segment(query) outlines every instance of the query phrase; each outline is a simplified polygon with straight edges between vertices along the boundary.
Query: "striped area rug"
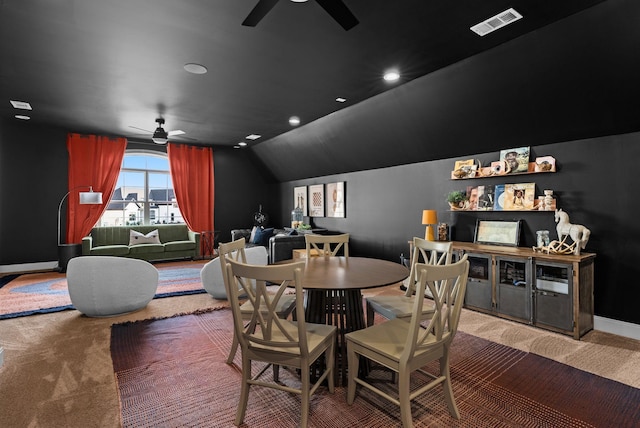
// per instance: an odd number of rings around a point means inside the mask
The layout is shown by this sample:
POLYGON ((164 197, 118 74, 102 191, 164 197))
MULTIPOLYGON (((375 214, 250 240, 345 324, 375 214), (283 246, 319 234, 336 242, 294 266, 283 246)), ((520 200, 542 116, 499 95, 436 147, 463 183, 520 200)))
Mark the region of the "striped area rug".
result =
MULTIPOLYGON (((57 272, 45 272, 14 275, 7 281, 0 282, 0 319, 10 318, 73 309, 67 287, 66 274, 57 272)), ((177 295, 201 293, 205 292, 200 279, 200 270, 207 261, 178 261, 154 264, 159 271, 159 281, 156 298, 168 297, 177 295)))
MULTIPOLYGON (((454 420, 448 413, 441 389, 437 388, 419 397, 412 405, 413 421, 417 427, 634 427, 640 419, 640 390, 578 370, 552 360, 494 343, 459 331, 451 352, 453 388, 461 415, 461 420, 454 420)), ((225 362, 232 338, 231 314, 228 308, 201 314, 185 315, 166 319, 116 325, 112 327, 111 351, 121 404, 122 427, 190 426, 195 427, 232 427, 235 416, 241 378, 239 373, 240 355, 236 355, 236 366, 228 366, 225 362)), ((346 405, 346 388, 338 387, 333 395, 321 386, 311 400, 309 427, 400 427, 398 408, 374 394, 359 389, 353 406, 346 405)), ((295 427, 299 423, 299 396, 264 388, 252 387, 245 422, 246 427, 295 427)), ((393 389, 389 373, 374 369, 370 376, 378 379, 382 388, 393 389)), ((296 371, 280 370, 283 383, 298 384, 296 371)), ((438 368, 434 365, 427 368, 435 372, 438 368)))

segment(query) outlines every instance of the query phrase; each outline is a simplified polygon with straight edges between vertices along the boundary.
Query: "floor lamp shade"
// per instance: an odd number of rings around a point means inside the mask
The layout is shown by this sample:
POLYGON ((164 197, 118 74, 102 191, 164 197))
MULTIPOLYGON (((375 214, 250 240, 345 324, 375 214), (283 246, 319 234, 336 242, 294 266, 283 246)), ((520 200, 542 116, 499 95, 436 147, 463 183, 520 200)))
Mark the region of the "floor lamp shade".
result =
POLYGON ((88 188, 89 192, 79 192, 79 204, 85 205, 88 204, 102 204, 102 192, 94 192, 92 186, 77 186, 65 194, 60 201, 58 209, 58 270, 61 272, 65 272, 69 261, 72 258, 81 255, 81 244, 63 244, 61 241, 61 211, 64 202, 71 193, 72 192, 78 189, 88 188))
POLYGON ((92 186, 77 186, 65 194, 61 200, 59 204, 58 213, 58 243, 59 247, 62 244, 61 239, 61 213, 62 207, 64 202, 71 193, 75 190, 82 188, 89 188, 89 192, 79 192, 79 204, 102 204, 102 192, 94 192, 92 186))
POLYGON ((79 203, 82 204, 102 204, 102 193, 100 192, 95 192, 92 191, 88 192, 79 192, 79 203))
POLYGON ((434 241, 435 239, 434 230, 432 226, 433 225, 437 224, 437 210, 423 210, 422 215, 422 225, 426 225, 425 232, 425 240, 434 241))

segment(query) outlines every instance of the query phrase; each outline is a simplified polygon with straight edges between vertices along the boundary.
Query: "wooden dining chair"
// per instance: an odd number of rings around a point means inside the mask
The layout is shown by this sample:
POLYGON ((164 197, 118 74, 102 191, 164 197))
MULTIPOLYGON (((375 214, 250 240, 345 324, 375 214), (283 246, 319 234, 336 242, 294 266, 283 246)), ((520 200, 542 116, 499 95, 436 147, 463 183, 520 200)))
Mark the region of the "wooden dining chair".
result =
MULTIPOLYGON (((404 281, 405 291, 404 295, 391 295, 373 296, 366 298, 367 325, 371 327, 374 323, 375 312, 388 319, 399 318, 408 320, 411 316, 416 293, 416 282, 418 278, 415 273, 415 266, 419 263, 424 263, 430 265, 437 265, 450 264, 452 257, 452 242, 442 242, 426 240, 418 237, 414 237, 413 242, 413 253, 411 257, 410 274, 408 278, 404 281)), ((426 315, 432 310, 430 305, 424 309, 426 315)), ((427 289, 425 295, 432 298, 431 291, 427 289)))
POLYGON ((342 253, 347 259, 349 256, 349 234, 329 235, 323 235, 307 234, 305 235, 306 251, 306 257, 308 258, 312 256, 312 250, 315 250, 317 255, 326 256, 336 256, 340 254, 340 250, 342 249, 342 253))
MULTIPOLYGON (((218 251, 222 270, 223 281, 227 290, 226 293, 229 298, 228 288, 227 286, 229 279, 226 275, 227 260, 235 260, 243 263, 247 263, 244 237, 229 243, 220 243, 218 251)), ((277 315, 281 318, 288 318, 296 308, 296 295, 286 294, 279 299, 275 310, 277 315)), ((240 313, 245 320, 250 320, 253 313, 253 306, 252 299, 248 298, 240 307, 240 313)), ((227 360, 227 364, 232 364, 234 358, 238 347, 238 337, 234 335, 232 346, 227 360)), ((248 297, 253 293, 254 287, 247 287, 247 289, 243 289, 242 293, 251 293, 246 296, 248 297)), ((277 380, 277 369, 274 373, 277 380)), ((241 297, 246 297, 242 294, 241 297)), ((266 310, 266 308, 261 309, 266 310)))
POLYGON ((336 327, 324 324, 305 323, 304 315, 303 299, 296 299, 296 310, 299 315, 296 321, 282 319, 276 310, 288 287, 295 287, 296 295, 302 295, 302 279, 305 263, 301 262, 280 265, 258 266, 244 264, 230 259, 227 264, 228 288, 233 314, 235 333, 240 343, 242 356, 242 383, 240 397, 235 421, 235 425, 242 425, 246 411, 250 387, 254 385, 295 393, 301 395, 301 412, 300 427, 307 427, 310 397, 325 380, 330 393, 334 393, 334 357, 336 338, 336 327), (275 369, 280 365, 295 368, 300 372, 300 381, 297 386, 290 386, 280 382, 268 382, 261 376, 270 365, 275 369), (239 296, 244 290, 254 308, 250 318, 249 323, 245 325, 245 318, 238 304, 239 296), (311 385, 310 366, 323 355, 326 361, 325 370, 317 379, 315 383, 311 385), (257 375, 252 376, 252 365, 254 361, 268 363, 257 375), (266 282, 279 283, 277 292, 273 294, 267 292, 266 282), (252 285, 255 281, 255 292, 252 285))
POLYGON ((456 419, 460 417, 452 389, 449 362, 450 347, 456 333, 466 289, 469 266, 466 254, 459 262, 446 265, 433 265, 418 263, 415 267, 417 276, 416 293, 423 296, 427 288, 431 291, 434 301, 434 307, 428 323, 422 318, 424 299, 418 298, 414 299, 411 318, 408 322, 397 318, 347 334, 348 374, 347 403, 351 405, 355 401, 356 385, 360 385, 399 406, 403 428, 412 427, 411 400, 438 385, 443 384, 445 402, 451 415, 456 419), (398 375, 397 392, 390 391, 393 387, 393 383, 387 383, 388 390, 384 392, 378 380, 377 386, 357 377, 361 356, 387 368, 398 375), (435 375, 422 369, 427 363, 439 360, 439 373, 435 375), (411 376, 422 376, 421 386, 411 389, 411 376))

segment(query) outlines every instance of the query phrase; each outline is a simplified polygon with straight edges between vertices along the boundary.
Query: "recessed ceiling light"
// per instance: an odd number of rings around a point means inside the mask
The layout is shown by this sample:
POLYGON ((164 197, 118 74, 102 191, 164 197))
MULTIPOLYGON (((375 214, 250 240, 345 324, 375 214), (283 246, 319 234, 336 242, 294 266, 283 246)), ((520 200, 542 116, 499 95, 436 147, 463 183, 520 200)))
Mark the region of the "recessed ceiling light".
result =
POLYGON ((247 146, 247 143, 243 141, 244 142, 240 142, 239 141, 238 146, 242 147, 247 146))
POLYGON ((292 126, 298 126, 300 123, 300 118, 296 116, 293 116, 289 118, 289 124, 292 126))
POLYGON ((309 0, 291 0, 292 2, 299 3, 307 2, 309 0))
POLYGON ((31 105, 27 102, 20 101, 10 100, 10 102, 14 108, 19 109, 28 110, 32 110, 32 109, 31 105))
POLYGON ((262 136, 260 135, 255 134, 251 134, 245 137, 245 138, 249 140, 255 140, 260 138, 262 136))
POLYGON ((393 82, 398 80, 400 78, 400 74, 396 71, 389 71, 385 73, 383 77, 385 81, 389 82, 393 82))
POLYGON ((204 74, 208 71, 206 67, 202 65, 194 63, 188 63, 184 65, 184 69, 188 72, 194 74, 204 74))
POLYGON ((343 103, 346 102, 346 98, 340 97, 338 97, 334 100, 337 102, 343 103))
POLYGON ((240 147, 240 145, 234 145, 233 148, 235 149, 239 149, 240 147))
POLYGON ((30 118, 30 116, 22 115, 15 115, 15 118, 23 120, 29 120, 30 118))

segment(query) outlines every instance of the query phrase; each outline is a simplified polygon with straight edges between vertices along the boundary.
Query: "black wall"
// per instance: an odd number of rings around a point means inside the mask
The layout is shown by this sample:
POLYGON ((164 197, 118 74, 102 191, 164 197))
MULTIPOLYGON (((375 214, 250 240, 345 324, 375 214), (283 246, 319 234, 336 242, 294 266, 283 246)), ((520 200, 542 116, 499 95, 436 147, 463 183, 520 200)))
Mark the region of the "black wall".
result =
MULTIPOLYGON (((450 223, 454 240, 473 242, 476 219, 523 219, 521 246, 528 247, 535 245, 535 230, 548 229, 552 240, 557 238, 553 212, 450 212, 446 200, 446 194, 452 190, 463 190, 469 185, 535 182, 538 196, 545 189, 553 189, 559 207, 568 213, 572 223, 586 225, 592 232, 585 252, 597 253, 595 265, 595 313, 600 316, 640 324, 640 314, 636 304, 640 299, 640 290, 635 279, 640 277, 640 240, 640 224, 636 221, 640 208, 640 200, 634 196, 637 178, 625 171, 633 171, 640 155, 640 133, 634 133, 546 145, 532 146, 532 157, 550 155, 556 157, 558 172, 552 173, 465 180, 450 180, 450 174, 456 158, 286 182, 278 186, 281 193, 280 220, 282 224, 290 224, 290 212, 293 207, 293 187, 298 186, 345 181, 346 219, 312 218, 314 225, 351 234, 351 250, 354 255, 372 256, 398 261, 401 253, 408 254, 408 241, 414 236, 424 236, 421 214, 423 209, 437 209, 439 222, 450 223)), ((498 151, 474 155, 485 165, 499 158, 498 151)))
POLYGON ((57 213, 60 200, 67 191, 67 170, 66 131, 49 127, 43 127, 29 121, 25 122, 13 119, 0 122, 0 265, 39 262, 57 260, 57 213))

